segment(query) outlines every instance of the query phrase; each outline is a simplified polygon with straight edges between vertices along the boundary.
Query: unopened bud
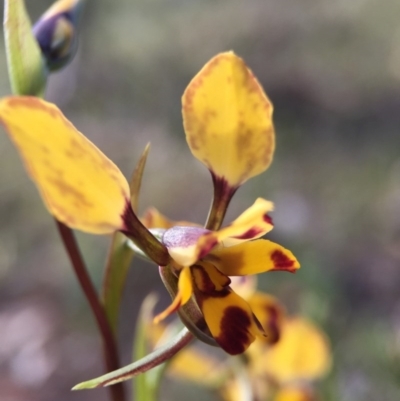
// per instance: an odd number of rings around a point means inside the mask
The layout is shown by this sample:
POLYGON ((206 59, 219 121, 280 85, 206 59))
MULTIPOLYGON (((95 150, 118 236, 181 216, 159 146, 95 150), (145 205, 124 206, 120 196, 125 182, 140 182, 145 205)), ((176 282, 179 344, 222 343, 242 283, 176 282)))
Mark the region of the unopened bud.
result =
POLYGON ((63 68, 67 63, 71 61, 76 52, 77 46, 77 25, 82 10, 83 0, 59 0, 50 7, 35 24, 33 28, 33 32, 38 42, 47 66, 51 72, 63 68))

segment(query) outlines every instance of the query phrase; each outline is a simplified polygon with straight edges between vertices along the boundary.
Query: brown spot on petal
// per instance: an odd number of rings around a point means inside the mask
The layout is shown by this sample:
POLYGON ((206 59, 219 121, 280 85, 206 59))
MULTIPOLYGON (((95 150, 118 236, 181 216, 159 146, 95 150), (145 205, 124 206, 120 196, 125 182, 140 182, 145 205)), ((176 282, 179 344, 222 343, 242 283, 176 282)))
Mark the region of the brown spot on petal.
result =
POLYGON ((215 286, 213 282, 211 280, 204 268, 198 265, 194 265, 193 267, 192 265, 192 272, 195 282, 197 289, 206 294, 210 294, 214 292, 215 290, 215 286))
POLYGON ((263 220, 267 223, 271 225, 274 225, 273 222, 272 218, 267 214, 265 214, 263 218, 263 220))
POLYGON ((252 228, 247 231, 239 236, 235 236, 232 238, 241 239, 250 239, 254 238, 263 231, 264 230, 262 230, 258 228, 252 228))
POLYGON ((271 255, 271 260, 273 261, 275 270, 285 270, 290 272, 294 272, 295 271, 294 267, 295 261, 291 259, 284 253, 280 250, 275 250, 271 255))
POLYGON ((53 177, 47 177, 47 181, 51 183, 51 185, 57 188, 60 193, 64 196, 72 198, 74 201, 76 206, 79 207, 89 208, 93 206, 93 204, 87 200, 84 194, 80 192, 74 187, 65 182, 61 179, 53 177))
POLYGON ((198 257, 200 259, 204 258, 205 256, 209 254, 212 249, 218 244, 218 240, 212 236, 208 236, 210 237, 207 237, 203 244, 201 246, 201 250, 198 257))
POLYGON ((215 338, 219 345, 228 353, 232 355, 235 355, 243 353, 254 339, 253 335, 250 333, 251 321, 247 313, 239 307, 231 306, 225 310, 224 315, 220 323, 221 333, 217 338, 215 338))

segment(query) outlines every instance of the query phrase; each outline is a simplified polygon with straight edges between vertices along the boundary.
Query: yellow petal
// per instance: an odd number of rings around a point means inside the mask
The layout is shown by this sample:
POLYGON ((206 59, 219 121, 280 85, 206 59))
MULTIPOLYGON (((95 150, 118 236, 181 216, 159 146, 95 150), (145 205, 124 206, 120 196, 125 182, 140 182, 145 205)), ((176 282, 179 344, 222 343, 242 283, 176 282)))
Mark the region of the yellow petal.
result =
POLYGON ((124 228, 122 216, 129 201, 129 186, 119 169, 96 147, 78 131, 64 116, 56 106, 34 97, 9 97, 0 101, 0 119, 22 158, 28 173, 37 186, 48 209, 56 218, 70 227, 97 234, 109 233, 124 228))
POLYGON ((168 229, 174 226, 174 222, 169 219, 163 215, 156 209, 152 207, 146 210, 141 220, 145 227, 149 229, 155 228, 168 229))
POLYGON ((183 107, 183 118, 187 141, 193 155, 206 165, 216 177, 224 178, 231 187, 237 187, 248 179, 265 171, 271 163, 275 145, 274 130, 272 120, 272 105, 257 80, 241 58, 237 57, 233 52, 225 52, 212 58, 194 78, 185 91, 182 99, 183 107))
POLYGON ((278 390, 274 397, 273 401, 316 401, 316 399, 309 388, 302 387, 298 386, 291 386, 287 387, 284 387, 278 390))
POLYGON ((216 233, 216 238, 219 243, 223 242, 223 245, 229 247, 251 239, 255 239, 260 237, 272 230, 273 226, 272 220, 267 213, 273 211, 273 203, 261 198, 258 198, 253 205, 246 210, 228 226, 221 229, 216 233))
POLYGON ((280 341, 266 352, 264 357, 256 361, 259 365, 259 369, 262 370, 281 384, 303 380, 308 381, 314 380, 323 376, 329 371, 331 364, 331 354, 328 340, 323 332, 312 323, 305 319, 299 317, 287 320, 284 324, 280 341))
POLYGON ((171 220, 159 212, 156 208, 150 206, 145 212, 141 220, 144 225, 148 228, 160 228, 167 229, 171 228, 175 226, 196 227, 201 227, 199 224, 187 221, 175 221, 171 220))
POLYGON ((181 380, 188 380, 204 386, 215 386, 215 382, 224 372, 224 366, 221 361, 204 352, 194 347, 187 347, 178 353, 172 359, 167 372, 170 375, 181 380))
POLYGON ((278 342, 281 336, 282 325, 283 325, 285 314, 285 309, 277 299, 271 295, 260 292, 257 291, 250 296, 248 300, 247 300, 252 310, 266 333, 266 337, 262 338, 261 340, 271 344, 278 342))
POLYGON ((184 267, 181 271, 179 275, 178 286, 178 292, 169 307, 168 307, 154 318, 154 322, 156 324, 178 310, 180 307, 188 302, 193 292, 192 279, 190 269, 190 267, 184 267))
POLYGON ((223 274, 213 265, 205 262, 201 262, 201 263, 192 267, 193 278, 196 284, 196 288, 200 291, 205 294, 212 295, 216 291, 218 292, 224 290, 231 283, 230 278, 223 274))
POLYGON ((218 244, 229 247, 262 236, 273 228, 272 220, 267 213, 273 209, 273 204, 259 197, 253 205, 249 208, 232 223, 228 226, 218 231, 211 231, 197 227, 193 227, 175 226, 165 232, 163 239, 163 243, 168 249, 169 253, 174 260, 181 265, 192 265, 197 261, 207 256, 218 244))
POLYGON ((212 250, 208 257, 210 261, 217 266, 221 272, 229 276, 241 276, 261 273, 263 272, 280 270, 294 272, 300 267, 299 263, 292 253, 292 252, 277 244, 268 240, 259 239, 254 241, 249 241, 227 248, 218 247, 212 250))
POLYGON ((257 337, 265 335, 255 318, 250 307, 245 300, 239 296, 228 287, 226 287, 218 291, 218 287, 213 285, 212 277, 205 279, 206 272, 202 266, 192 266, 194 280, 196 288, 195 294, 197 302, 203 314, 210 331, 213 336, 222 349, 232 355, 243 353, 257 337), (208 283, 211 284, 207 290, 204 285, 208 283), (195 273, 201 271, 200 275, 195 273))

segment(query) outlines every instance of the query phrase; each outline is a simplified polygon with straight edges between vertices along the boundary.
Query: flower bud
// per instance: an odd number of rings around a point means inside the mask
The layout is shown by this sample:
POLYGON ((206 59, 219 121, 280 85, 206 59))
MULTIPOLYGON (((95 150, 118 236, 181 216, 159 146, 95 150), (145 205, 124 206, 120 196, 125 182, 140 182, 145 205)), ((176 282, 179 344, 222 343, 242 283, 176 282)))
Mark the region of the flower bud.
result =
POLYGON ((37 40, 41 49, 46 65, 50 71, 55 71, 64 67, 67 63, 71 61, 76 52, 77 46, 77 25, 82 10, 83 0, 59 0, 50 7, 35 24, 33 28, 33 33, 37 40))

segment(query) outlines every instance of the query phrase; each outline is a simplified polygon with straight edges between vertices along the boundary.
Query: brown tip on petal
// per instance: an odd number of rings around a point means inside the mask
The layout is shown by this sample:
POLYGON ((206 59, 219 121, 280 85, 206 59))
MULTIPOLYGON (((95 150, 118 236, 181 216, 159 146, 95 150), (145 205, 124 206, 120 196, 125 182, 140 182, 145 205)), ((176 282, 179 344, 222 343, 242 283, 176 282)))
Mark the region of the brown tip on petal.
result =
POLYGON ((221 321, 221 334, 216 338, 215 338, 219 345, 228 353, 232 355, 235 355, 243 353, 254 339, 253 335, 250 333, 251 325, 251 321, 247 313, 242 308, 231 306, 225 310, 224 315, 221 321))
POLYGON ((280 250, 275 250, 271 255, 271 260, 273 261, 274 265, 274 270, 281 270, 288 271, 293 273, 297 270, 294 268, 295 262, 295 261, 291 259, 285 254, 280 250))
POLYGON ((267 214, 265 214, 264 217, 264 221, 269 224, 272 225, 274 225, 272 218, 267 214))

